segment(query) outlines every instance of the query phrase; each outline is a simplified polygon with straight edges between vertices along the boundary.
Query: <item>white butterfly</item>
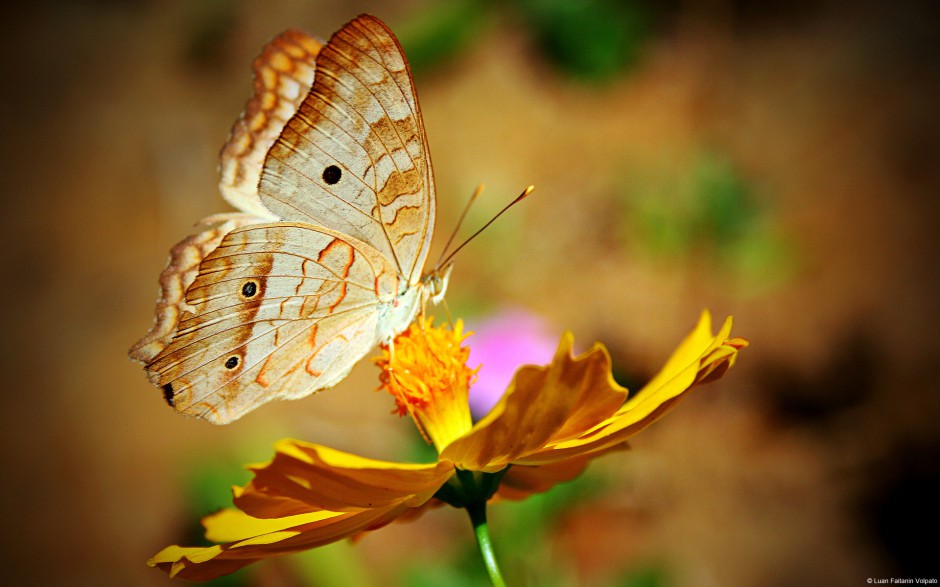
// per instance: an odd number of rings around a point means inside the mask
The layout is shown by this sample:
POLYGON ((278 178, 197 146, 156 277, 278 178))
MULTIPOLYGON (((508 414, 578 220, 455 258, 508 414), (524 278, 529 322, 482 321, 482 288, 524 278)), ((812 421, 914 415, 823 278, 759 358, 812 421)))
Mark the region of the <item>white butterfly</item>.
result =
POLYGON ((162 292, 153 329, 131 349, 130 356, 144 363, 150 380, 163 389, 167 400, 178 411, 222 425, 273 399, 296 399, 337 384, 376 343, 387 342, 407 327, 428 300, 439 301, 445 290, 450 267, 422 274, 434 227, 436 202, 433 175, 421 114, 407 61, 393 33, 378 19, 363 14, 339 30, 325 46, 301 32, 287 31, 269 43, 255 62, 255 92, 222 152, 222 195, 243 213, 220 214, 203 220, 208 229, 177 244, 161 277, 162 292))

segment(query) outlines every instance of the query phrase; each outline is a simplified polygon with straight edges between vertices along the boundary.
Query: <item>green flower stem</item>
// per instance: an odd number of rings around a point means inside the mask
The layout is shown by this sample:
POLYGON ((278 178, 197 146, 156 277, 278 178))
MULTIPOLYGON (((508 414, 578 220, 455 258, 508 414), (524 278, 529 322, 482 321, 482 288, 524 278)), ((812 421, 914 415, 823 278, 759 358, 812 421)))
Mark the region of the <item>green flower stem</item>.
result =
POLYGON ((494 587, 507 587, 500 572, 495 556, 486 518, 486 502, 475 502, 466 505, 465 507, 469 514, 474 530, 475 536, 491 582, 494 587))

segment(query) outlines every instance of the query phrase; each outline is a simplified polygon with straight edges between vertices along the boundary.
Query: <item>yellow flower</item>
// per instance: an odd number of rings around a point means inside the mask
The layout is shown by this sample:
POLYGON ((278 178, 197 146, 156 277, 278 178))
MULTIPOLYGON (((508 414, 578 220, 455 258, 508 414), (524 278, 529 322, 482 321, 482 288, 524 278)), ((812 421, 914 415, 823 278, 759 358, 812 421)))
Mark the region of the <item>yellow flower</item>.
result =
POLYGON ((255 476, 247 486, 233 490, 235 507, 204 518, 207 539, 220 544, 208 547, 167 547, 147 563, 189 580, 208 580, 264 558, 312 548, 378 528, 396 520, 412 518, 444 502, 470 510, 492 499, 522 499, 580 475, 591 459, 624 446, 626 440, 669 411, 693 386, 719 378, 732 366, 747 340, 730 337, 731 317, 712 335, 710 316, 706 311, 691 334, 682 342, 657 375, 632 398, 611 376, 609 353, 600 343, 576 358, 572 354, 573 336, 566 332, 550 365, 521 367, 500 402, 480 421, 472 425, 466 395, 476 372, 466 365, 470 350, 460 345, 465 338, 459 321, 452 330, 428 322, 410 327, 376 361, 382 369, 381 384, 395 397, 399 412, 410 414, 425 437, 439 451, 436 463, 408 464, 375 460, 296 440, 280 441, 272 462, 251 468, 255 476))

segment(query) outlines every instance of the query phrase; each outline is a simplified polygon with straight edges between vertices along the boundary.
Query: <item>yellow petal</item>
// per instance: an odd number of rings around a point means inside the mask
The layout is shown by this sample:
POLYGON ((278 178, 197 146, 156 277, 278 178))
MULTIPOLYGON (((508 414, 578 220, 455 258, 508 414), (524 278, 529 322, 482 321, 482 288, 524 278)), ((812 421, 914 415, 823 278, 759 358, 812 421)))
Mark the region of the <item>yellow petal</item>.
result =
POLYGON ((203 547, 182 547, 174 545, 163 549, 147 562, 149 566, 159 568, 169 574, 171 578, 177 576, 194 581, 207 581, 219 576, 231 573, 254 561, 241 561, 237 560, 217 561, 205 566, 200 564, 217 557, 222 551, 221 546, 203 547))
POLYGON ((551 444, 541 451, 518 461, 527 464, 539 464, 604 450, 625 440, 651 424, 677 404, 685 394, 697 384, 714 380, 726 371, 736 359, 738 351, 749 344, 742 338, 729 338, 733 318, 728 317, 717 335, 712 335, 710 317, 706 310, 692 333, 682 342, 661 371, 642 389, 622 406, 613 416, 578 438, 551 444))
MULTIPOLYGON (((728 317, 719 332, 713 335, 711 331, 711 313, 705 310, 700 317, 699 321, 693 330, 680 344, 657 375, 652 378, 636 395, 630 403, 636 403, 636 399, 648 394, 647 390, 655 390, 663 387, 666 382, 675 378, 714 349, 718 348, 727 338, 730 333, 733 318, 728 317)), ((643 401, 650 401, 650 397, 643 401)))
POLYGON ((459 468, 488 472, 499 471, 510 463, 542 449, 546 444, 576 437, 614 414, 627 398, 627 390, 616 384, 611 375, 610 358, 603 346, 597 344, 589 351, 577 357, 572 356, 573 335, 566 333, 562 338, 552 363, 546 367, 525 366, 518 371, 506 394, 487 416, 474 426, 470 433, 452 442, 441 454, 441 459, 452 461, 459 468))
POLYGON ((279 518, 259 519, 238 510, 227 508, 203 518, 202 523, 206 530, 205 535, 208 540, 218 543, 241 541, 262 535, 281 531, 308 523, 321 521, 343 515, 342 512, 319 511, 279 518))
POLYGON ((270 463, 254 470, 255 478, 235 499, 235 504, 256 517, 268 517, 297 512, 297 502, 308 504, 310 510, 348 511, 367 508, 381 508, 399 504, 415 507, 427 501, 449 478, 454 471, 451 463, 441 462, 429 464, 406 464, 369 459, 323 446, 292 440, 278 442, 276 455, 270 463))
POLYGON ((592 459, 604 453, 627 448, 626 443, 612 446, 606 451, 601 451, 595 454, 581 455, 539 466, 513 465, 502 477, 495 498, 503 500, 522 500, 534 494, 546 492, 557 484, 571 481, 582 473, 592 459))
POLYGON ((262 519, 277 518, 283 518, 296 515, 311 513, 322 509, 313 506, 306 502, 273 493, 268 493, 254 486, 251 481, 244 487, 232 487, 234 502, 239 509, 253 517, 262 519))
MULTIPOLYGON (((319 512, 309 515, 307 523, 296 524, 305 516, 294 516, 285 520, 261 520, 253 527, 260 533, 223 544, 207 547, 189 547, 171 546, 163 550, 147 562, 151 566, 158 567, 167 572, 173 577, 197 581, 204 581, 230 573, 242 567, 262 559, 317 547, 384 526, 409 509, 405 505, 396 507, 352 512, 319 512)), ((256 523, 246 520, 243 513, 227 510, 213 520, 207 520, 207 527, 213 526, 212 533, 217 536, 230 535, 242 535, 256 523)))

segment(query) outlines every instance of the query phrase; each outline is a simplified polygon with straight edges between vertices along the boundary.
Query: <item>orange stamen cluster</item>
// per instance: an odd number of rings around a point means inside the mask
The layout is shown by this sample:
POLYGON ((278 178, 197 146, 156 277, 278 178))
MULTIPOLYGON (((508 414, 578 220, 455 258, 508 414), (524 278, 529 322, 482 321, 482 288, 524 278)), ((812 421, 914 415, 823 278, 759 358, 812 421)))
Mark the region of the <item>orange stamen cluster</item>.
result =
POLYGON ((391 347, 382 346, 382 355, 373 360, 383 370, 380 376, 381 386, 395 398, 398 415, 410 414, 427 441, 434 444, 439 452, 455 439, 469 431, 472 425, 468 402, 468 392, 477 372, 466 365, 470 352, 469 347, 460 347, 469 334, 464 335, 462 322, 458 321, 453 329, 433 326, 433 318, 413 324, 393 340, 391 347))

